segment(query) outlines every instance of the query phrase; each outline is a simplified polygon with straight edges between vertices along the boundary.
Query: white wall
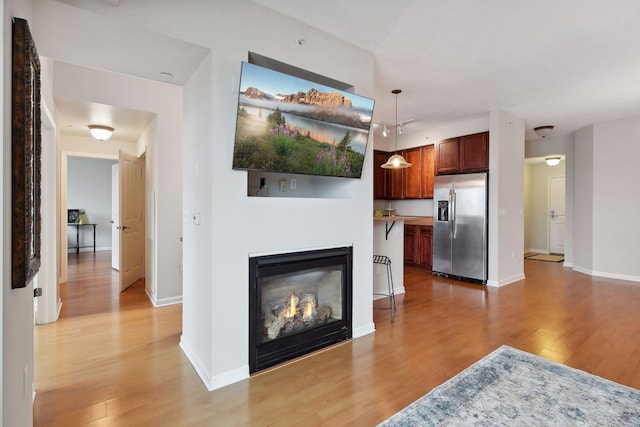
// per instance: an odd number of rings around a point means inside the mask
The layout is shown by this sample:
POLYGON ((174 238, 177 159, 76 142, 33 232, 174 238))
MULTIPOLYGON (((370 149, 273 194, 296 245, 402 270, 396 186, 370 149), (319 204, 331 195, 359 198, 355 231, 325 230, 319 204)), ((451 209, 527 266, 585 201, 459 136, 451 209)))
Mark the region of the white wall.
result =
POLYGON ((491 286, 502 286, 524 278, 524 262, 523 258, 524 234, 524 121, 503 111, 491 111, 490 116, 489 191, 489 267, 487 284, 491 286))
POLYGON ((640 169, 637 161, 640 157, 640 116, 631 118, 595 124, 593 128, 593 275, 640 281, 640 246, 637 241, 640 236, 640 222, 637 215, 640 210, 640 192, 637 187, 640 180, 640 169))
MULTIPOLYGON (((2 328, 2 336, 0 347, 2 351, 2 368, 1 417, 3 426, 30 426, 33 422, 32 410, 33 358, 33 286, 31 282, 25 288, 11 289, 11 150, 11 133, 12 129, 11 112, 11 62, 12 18, 19 17, 30 21, 32 16, 31 2, 19 0, 4 0, 2 16, 2 45, 3 49, 2 86, 3 101, 2 116, 2 165, 0 169, 2 176, 2 259, 2 314, 0 321, 2 328)), ((43 91, 51 89, 43 86, 43 91)))
POLYGON ((323 247, 354 245, 353 328, 356 337, 373 331, 372 314, 372 164, 372 143, 368 146, 362 179, 342 180, 350 197, 314 199, 247 197, 247 172, 231 170, 237 94, 231 82, 238 81, 241 61, 246 60, 248 50, 354 85, 356 93, 371 97, 373 93, 373 55, 247 1, 228 3, 224 9, 207 4, 203 13, 211 19, 205 23, 191 22, 180 28, 180 32, 192 32, 194 39, 206 32, 206 46, 212 47, 213 55, 199 68, 185 88, 184 211, 201 213, 201 225, 184 223, 184 298, 182 347, 210 389, 217 388, 246 377, 248 373, 248 259, 251 254, 268 253, 323 247), (302 33, 308 42, 304 49, 298 48, 295 41, 302 33), (237 31, 237 18, 242 16, 242 31, 237 31), (210 40, 222 40, 226 43, 214 45, 210 40))
POLYGON ((593 241, 594 225, 593 220, 594 198, 594 157, 593 126, 588 126, 575 132, 575 143, 574 147, 575 163, 574 175, 575 179, 574 200, 575 211, 574 216, 574 269, 590 274, 593 268, 593 241))
MULTIPOLYGON (((96 224, 95 235, 96 250, 110 250, 112 246, 112 226, 110 222, 112 217, 111 202, 112 195, 111 180, 111 166, 118 162, 113 160, 76 157, 69 157, 67 165, 68 169, 67 178, 67 205, 69 209, 83 209, 86 214, 88 223, 96 224)), ((79 227, 80 246, 88 246, 93 244, 93 227, 79 227)), ((76 246, 76 227, 69 227, 67 231, 67 239, 70 246, 76 246)), ((93 251, 93 248, 84 248, 79 251, 93 251)))

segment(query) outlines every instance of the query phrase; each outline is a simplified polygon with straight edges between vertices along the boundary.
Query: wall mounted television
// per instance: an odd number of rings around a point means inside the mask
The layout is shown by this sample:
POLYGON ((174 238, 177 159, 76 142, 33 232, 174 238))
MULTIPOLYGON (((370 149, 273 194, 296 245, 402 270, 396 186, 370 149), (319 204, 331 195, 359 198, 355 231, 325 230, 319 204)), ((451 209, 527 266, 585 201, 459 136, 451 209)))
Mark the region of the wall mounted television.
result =
POLYGON ((362 171, 374 107, 374 100, 243 61, 241 71, 232 169, 328 176, 360 178, 362 171))

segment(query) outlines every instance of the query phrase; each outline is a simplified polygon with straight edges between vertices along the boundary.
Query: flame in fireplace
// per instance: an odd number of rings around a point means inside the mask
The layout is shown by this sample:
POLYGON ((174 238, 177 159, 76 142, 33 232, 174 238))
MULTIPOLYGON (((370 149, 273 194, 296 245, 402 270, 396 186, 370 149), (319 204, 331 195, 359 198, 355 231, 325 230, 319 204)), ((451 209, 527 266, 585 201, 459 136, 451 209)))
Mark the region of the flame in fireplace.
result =
POLYGON ((308 301, 303 313, 303 320, 311 320, 313 316, 313 305, 311 301, 308 301))
POLYGON ((295 300, 295 294, 293 293, 291 293, 290 300, 290 309, 288 313, 286 315, 287 318, 290 318, 295 317, 296 311, 297 313, 297 308, 295 300))

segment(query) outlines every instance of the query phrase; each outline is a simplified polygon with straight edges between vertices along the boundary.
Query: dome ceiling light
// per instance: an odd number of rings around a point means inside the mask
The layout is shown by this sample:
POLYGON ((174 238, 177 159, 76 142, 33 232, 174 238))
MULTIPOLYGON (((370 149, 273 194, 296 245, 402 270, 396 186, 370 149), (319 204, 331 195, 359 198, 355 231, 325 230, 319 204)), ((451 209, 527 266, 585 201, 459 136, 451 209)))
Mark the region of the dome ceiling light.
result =
POLYGON ((547 165, 551 166, 555 166, 559 164, 561 160, 561 157, 555 156, 551 157, 544 158, 547 165))
POLYGON ((544 138, 545 138, 550 135, 555 126, 550 125, 545 125, 543 126, 536 127, 535 126, 534 131, 539 137, 544 138))
POLYGON ((114 131, 114 128, 112 127, 100 125, 89 125, 88 127, 92 136, 96 139, 100 141, 104 141, 109 139, 114 131))

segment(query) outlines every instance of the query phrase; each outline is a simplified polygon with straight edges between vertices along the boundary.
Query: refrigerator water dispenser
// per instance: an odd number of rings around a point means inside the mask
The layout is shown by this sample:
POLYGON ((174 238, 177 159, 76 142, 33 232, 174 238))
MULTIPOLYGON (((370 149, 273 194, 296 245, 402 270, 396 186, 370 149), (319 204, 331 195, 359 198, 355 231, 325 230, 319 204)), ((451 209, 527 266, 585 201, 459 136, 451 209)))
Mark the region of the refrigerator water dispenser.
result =
POLYGON ((438 201, 437 220, 438 221, 442 221, 447 222, 449 221, 448 216, 449 218, 449 201, 438 201))

